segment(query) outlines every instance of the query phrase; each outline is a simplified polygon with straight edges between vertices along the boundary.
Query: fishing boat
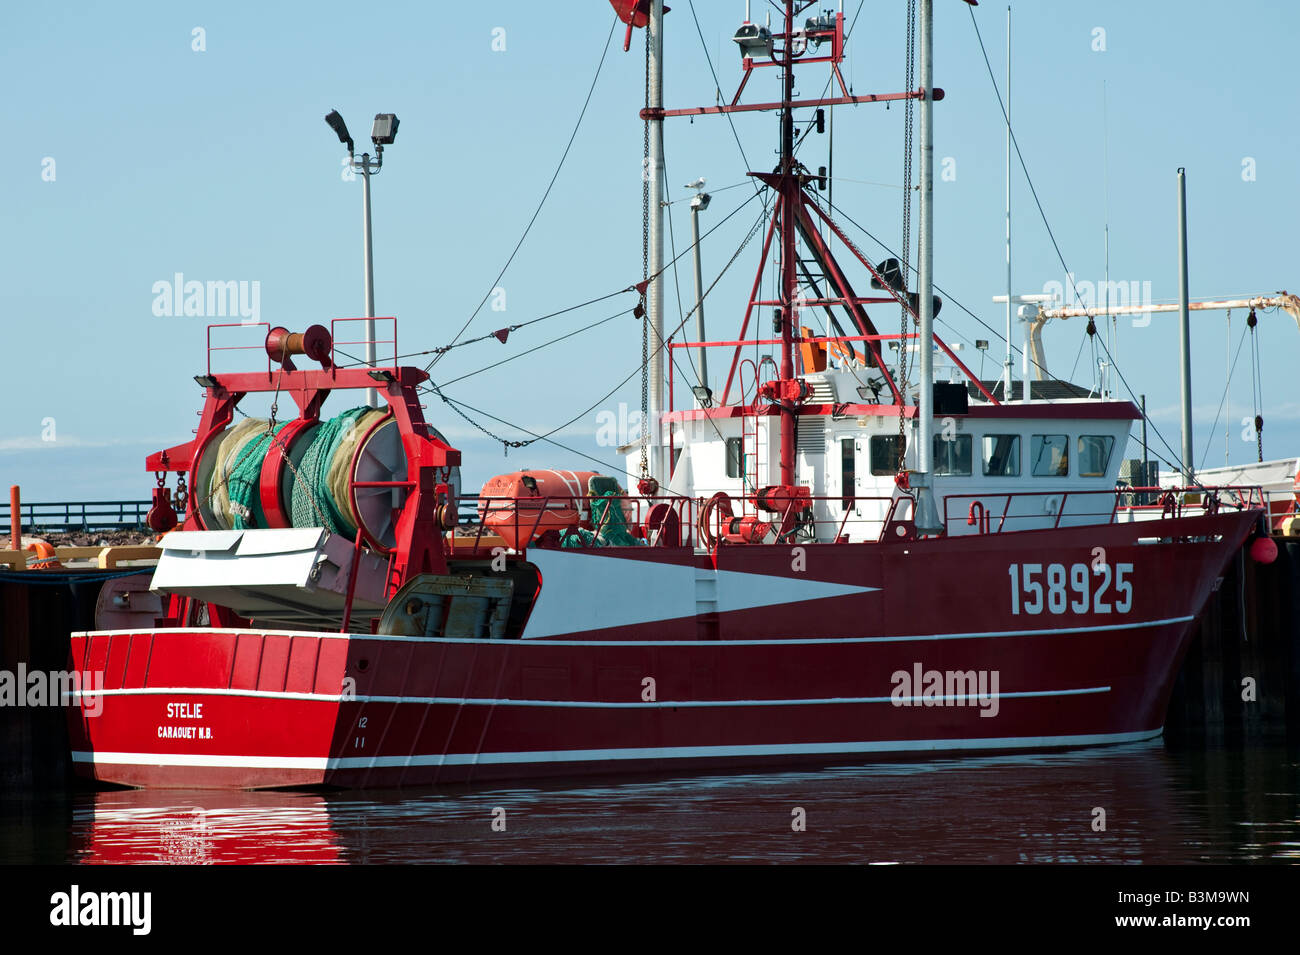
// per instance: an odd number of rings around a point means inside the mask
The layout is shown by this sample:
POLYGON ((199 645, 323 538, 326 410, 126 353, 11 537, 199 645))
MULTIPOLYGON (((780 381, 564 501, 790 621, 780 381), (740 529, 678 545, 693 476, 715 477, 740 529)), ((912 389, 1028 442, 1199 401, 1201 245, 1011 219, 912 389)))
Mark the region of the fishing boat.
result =
POLYGON ((148 457, 158 481, 152 518, 164 551, 148 584, 164 608, 127 626, 72 635, 74 669, 97 677, 70 712, 73 763, 88 780, 139 787, 224 788, 401 786, 559 775, 825 764, 907 754, 1044 750, 1156 738, 1193 625, 1230 560, 1267 528, 1257 487, 1165 489, 1157 503, 1140 503, 1116 481, 1136 407, 1058 383, 1023 401, 978 378, 933 330, 931 126, 933 111, 931 3, 920 2, 918 84, 896 93, 852 95, 841 78, 845 17, 786 0, 781 24, 739 31, 743 76, 734 99, 714 106, 667 110, 661 102, 663 2, 612 0, 628 32, 644 28, 648 46, 646 267, 630 288, 646 335, 647 433, 627 447, 627 473, 575 472, 554 461, 492 479, 464 521, 458 507, 461 455, 425 418, 420 401, 438 390, 425 369, 400 364, 395 319, 339 319, 294 333, 283 327, 217 327, 256 349, 247 371, 206 370, 197 379, 206 396, 195 438, 148 457), (669 118, 757 109, 782 117, 778 167, 751 173, 766 209, 750 234, 762 238, 761 260, 737 339, 693 342, 664 325, 660 126, 669 118), (893 101, 920 107, 920 255, 872 264, 837 223, 796 150, 796 117, 807 130, 821 108, 893 101), (707 348, 733 358, 720 396, 678 370, 707 348), (381 327, 385 359, 350 365, 340 347, 364 320, 381 327), (292 399, 293 417, 234 421, 248 395, 292 399), (829 71, 836 88, 816 100, 795 97, 795 70, 814 63, 829 71), (780 99, 757 104, 741 100, 753 72, 766 66, 780 74, 780 99), (326 399, 377 389, 381 405, 322 417, 326 399), (900 315, 899 332, 881 332, 871 316, 900 315), (760 278, 772 268, 777 291, 762 298, 760 278))

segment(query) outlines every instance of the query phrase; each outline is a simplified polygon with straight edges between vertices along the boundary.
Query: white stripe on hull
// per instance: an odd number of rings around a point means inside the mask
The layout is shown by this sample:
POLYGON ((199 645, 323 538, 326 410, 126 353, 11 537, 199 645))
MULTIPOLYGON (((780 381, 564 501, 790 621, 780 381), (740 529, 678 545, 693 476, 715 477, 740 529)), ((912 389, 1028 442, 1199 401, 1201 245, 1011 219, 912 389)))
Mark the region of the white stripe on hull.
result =
MULTIPOLYGON (((441 697, 358 695, 344 697, 340 694, 321 694, 302 692, 220 688, 147 687, 143 688, 120 688, 90 691, 71 691, 66 698, 79 701, 83 697, 93 700, 100 696, 141 696, 156 695, 179 696, 224 696, 328 702, 393 703, 438 705, 526 706, 572 708, 656 708, 786 706, 885 703, 896 702, 892 696, 836 698, 679 701, 669 700, 620 702, 441 697)), ((995 698, 1002 699, 1070 696, 1110 692, 1110 686, 1058 690, 998 692, 995 698)), ((965 701, 973 707, 979 699, 978 693, 963 695, 899 697, 897 705, 921 705, 952 701, 965 701)))
POLYGON ((328 770, 451 766, 456 765, 568 763, 639 760, 665 760, 770 756, 824 756, 886 753, 1057 748, 1126 743, 1151 739, 1161 734, 1162 727, 1126 733, 1061 736, 825 743, 601 749, 585 750, 420 755, 381 757, 346 757, 342 758, 129 753, 73 751, 73 762, 106 766, 123 765, 245 769, 328 770))
POLYGON ((263 636, 269 635, 331 639, 384 641, 407 643, 453 643, 542 647, 568 646, 583 647, 635 647, 658 646, 725 648, 736 647, 798 645, 843 645, 864 643, 915 642, 989 638, 1026 637, 1135 630, 1189 622, 1195 619, 1193 614, 1175 617, 1109 625, 923 635, 826 638, 807 638, 739 640, 555 640, 547 638, 532 640, 491 640, 436 637, 417 637, 326 632, 206 628, 169 628, 74 632, 73 637, 143 634, 219 634, 223 633, 263 636))

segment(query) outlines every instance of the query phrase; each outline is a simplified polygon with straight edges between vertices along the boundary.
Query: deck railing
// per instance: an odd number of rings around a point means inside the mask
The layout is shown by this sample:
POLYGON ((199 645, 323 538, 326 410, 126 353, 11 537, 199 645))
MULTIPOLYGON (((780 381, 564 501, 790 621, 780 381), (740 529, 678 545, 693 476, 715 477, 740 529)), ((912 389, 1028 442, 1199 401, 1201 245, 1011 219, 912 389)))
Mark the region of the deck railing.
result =
POLYGON ((946 495, 943 500, 943 523, 948 536, 956 536, 1106 524, 1118 521, 1149 520, 1210 514, 1227 509, 1266 509, 1265 497, 1260 486, 1227 486, 1183 488, 1137 487, 1090 490, 986 492, 946 495))
MULTIPOLYGON (((699 498, 616 497, 628 531, 638 540, 676 546, 708 547, 730 535, 724 546, 880 541, 915 537, 912 496, 900 493, 889 497, 813 497, 781 534, 785 513, 757 511, 733 498, 731 515, 699 498), (749 523, 727 519, 750 518, 749 523)), ((1264 494, 1257 485, 1182 489, 1125 487, 1096 490, 988 492, 943 496, 942 519, 948 537, 1168 519, 1266 507, 1264 494), (1133 503, 1146 499, 1153 504, 1133 503)), ((462 523, 451 542, 458 556, 482 556, 501 546, 525 550, 551 531, 549 546, 597 547, 610 546, 603 533, 608 530, 610 511, 594 517, 589 497, 555 495, 532 498, 494 497, 479 498, 473 511, 463 502, 462 523)))
MULTIPOLYGON (((109 530, 131 530, 145 528, 145 518, 153 502, 146 501, 92 501, 22 502, 19 509, 24 531, 41 532, 109 530)), ((10 521, 10 504, 5 501, 0 503, 0 527, 8 529, 10 521)))
MULTIPOLYGON (((626 528, 635 538, 651 543, 678 546, 707 546, 707 541, 754 532, 756 542, 794 544, 839 541, 879 541, 902 525, 906 534, 914 503, 909 495, 861 497, 812 497, 811 507, 800 513, 783 536, 779 532, 787 516, 782 512, 756 511, 752 504, 733 497, 731 515, 702 498, 629 496, 617 498, 626 528), (730 519, 755 518, 767 526, 732 532, 730 519)), ((520 545, 520 550, 534 544, 549 529, 568 541, 566 546, 587 547, 609 546, 604 537, 612 517, 609 510, 594 518, 589 497, 553 495, 532 498, 488 497, 461 500, 459 508, 460 525, 456 530, 452 547, 459 556, 483 556, 495 547, 520 545), (574 528, 594 535, 595 540, 580 544, 574 528)))
MULTIPOLYGON (((943 497, 943 523, 949 536, 1071 526, 1127 520, 1200 514, 1214 508, 1243 508, 1272 509, 1275 520, 1280 512, 1274 495, 1267 495, 1257 486, 1225 486, 1208 488, 1171 489, 1161 487, 1058 491, 977 492, 943 497)), ((786 542, 881 540, 886 526, 910 519, 911 497, 812 497, 812 514, 786 542)), ((19 513, 25 533, 144 529, 151 502, 147 501, 94 501, 22 502, 19 513)), ((622 497, 628 529, 644 531, 651 507, 664 503, 674 512, 682 544, 696 543, 701 499, 622 497)), ((572 508, 580 515, 575 524, 599 534, 605 529, 593 527, 588 519, 590 498, 558 497, 525 499, 526 507, 516 508, 509 529, 517 536, 533 540, 548 509, 572 508)), ((458 546, 467 536, 477 549, 486 540, 499 544, 491 528, 481 524, 484 513, 502 513, 517 506, 514 498, 458 498, 458 546)), ((0 500, 0 528, 9 526, 9 504, 0 500)), ((721 515, 715 512, 709 525, 714 536, 722 536, 721 515)), ((756 516, 779 526, 783 515, 761 512, 756 516)), ((734 497, 735 516, 755 511, 734 497)))

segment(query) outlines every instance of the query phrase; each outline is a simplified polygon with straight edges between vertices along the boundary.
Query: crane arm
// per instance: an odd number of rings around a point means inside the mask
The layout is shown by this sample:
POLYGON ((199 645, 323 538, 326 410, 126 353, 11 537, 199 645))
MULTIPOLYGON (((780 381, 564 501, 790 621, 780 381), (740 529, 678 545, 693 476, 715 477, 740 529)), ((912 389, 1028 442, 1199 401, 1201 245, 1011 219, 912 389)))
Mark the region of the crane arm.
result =
MULTIPOLYGON (((1224 310, 1238 308, 1280 308, 1292 316, 1300 327, 1300 297, 1283 291, 1274 296, 1194 302, 1188 304, 1189 310, 1224 310)), ((1108 310, 1075 306, 1039 309, 1040 320, 1102 315, 1146 314, 1179 311, 1182 305, 1176 303, 1155 305, 1132 305, 1113 307, 1108 310)))

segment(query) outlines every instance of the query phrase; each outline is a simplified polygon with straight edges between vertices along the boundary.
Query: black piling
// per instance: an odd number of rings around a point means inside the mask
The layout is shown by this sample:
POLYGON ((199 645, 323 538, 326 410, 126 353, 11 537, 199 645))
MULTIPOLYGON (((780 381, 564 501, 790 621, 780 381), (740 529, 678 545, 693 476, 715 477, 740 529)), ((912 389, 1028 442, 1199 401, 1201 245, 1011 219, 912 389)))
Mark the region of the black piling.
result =
POLYGON ((1244 551, 1235 558, 1199 620, 1174 689, 1166 724, 1166 735, 1174 740, 1238 741, 1264 735, 1300 732, 1300 543, 1278 538, 1278 558, 1271 564, 1258 564, 1244 551))
MULTIPOLYGON (((104 578, 120 575, 121 571, 54 571, 0 572, 0 667, 15 683, 19 673, 59 674, 69 671, 70 632, 94 629, 94 609, 104 578)), ((15 702, 0 707, 0 791, 9 794, 24 792, 45 793, 66 790, 72 778, 65 707, 47 699, 44 706, 27 705, 26 687, 15 686, 15 702)))

